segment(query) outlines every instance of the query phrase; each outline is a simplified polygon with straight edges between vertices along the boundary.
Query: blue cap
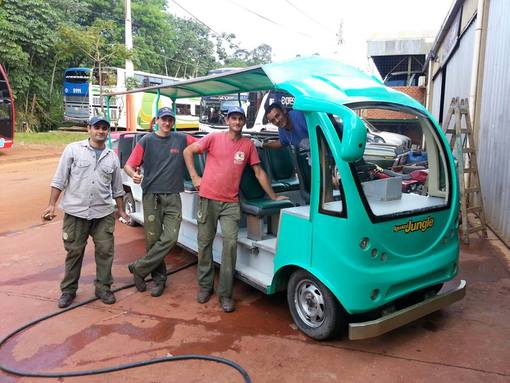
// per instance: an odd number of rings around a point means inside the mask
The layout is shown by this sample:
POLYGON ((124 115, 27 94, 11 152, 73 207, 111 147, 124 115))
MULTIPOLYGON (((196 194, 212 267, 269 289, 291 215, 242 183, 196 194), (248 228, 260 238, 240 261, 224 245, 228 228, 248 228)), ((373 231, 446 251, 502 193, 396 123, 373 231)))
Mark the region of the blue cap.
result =
POLYGON ((91 118, 90 118, 88 122, 88 123, 90 126, 94 126, 100 122, 104 122, 105 123, 110 127, 110 124, 106 118, 101 116, 95 116, 91 118))
POLYGON ((175 118, 174 112, 173 112, 172 108, 168 107, 163 107, 159 109, 157 114, 157 118, 161 118, 165 116, 170 116, 174 118, 175 118))
POLYGON ((227 114, 227 118, 232 114, 234 113, 238 113, 242 114, 245 119, 246 117, 244 109, 238 106, 233 106, 229 108, 227 114))

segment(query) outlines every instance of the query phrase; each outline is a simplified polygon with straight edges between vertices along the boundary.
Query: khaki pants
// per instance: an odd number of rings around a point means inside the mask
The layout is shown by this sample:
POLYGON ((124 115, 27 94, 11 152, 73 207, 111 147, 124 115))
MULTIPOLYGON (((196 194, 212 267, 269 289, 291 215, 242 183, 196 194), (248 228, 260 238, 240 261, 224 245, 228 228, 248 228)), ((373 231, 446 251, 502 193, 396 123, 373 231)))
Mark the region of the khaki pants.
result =
POLYGON ((96 277, 94 282, 96 291, 109 291, 113 280, 111 272, 114 254, 114 236, 115 216, 111 214, 102 218, 89 220, 65 214, 63 224, 63 237, 64 247, 67 252, 65 263, 65 274, 60 286, 62 293, 75 293, 78 288, 78 282, 80 277, 84 253, 87 242, 89 236, 92 236, 95 247, 96 277))
POLYGON ((232 203, 200 198, 197 216, 198 226, 198 266, 197 270, 199 287, 213 291, 214 273, 212 247, 216 232, 218 220, 220 222, 223 238, 223 244, 218 293, 220 297, 232 298, 233 282, 237 253, 237 242, 239 227, 240 215, 241 217, 239 202, 232 203))
POLYGON ((182 207, 180 195, 177 193, 164 193, 160 194, 148 193, 143 195, 144 222, 145 238, 147 255, 134 263, 135 272, 142 277, 146 277, 150 273, 155 283, 165 283, 167 279, 166 267, 164 259, 175 245, 177 243, 180 226, 182 219, 182 207))

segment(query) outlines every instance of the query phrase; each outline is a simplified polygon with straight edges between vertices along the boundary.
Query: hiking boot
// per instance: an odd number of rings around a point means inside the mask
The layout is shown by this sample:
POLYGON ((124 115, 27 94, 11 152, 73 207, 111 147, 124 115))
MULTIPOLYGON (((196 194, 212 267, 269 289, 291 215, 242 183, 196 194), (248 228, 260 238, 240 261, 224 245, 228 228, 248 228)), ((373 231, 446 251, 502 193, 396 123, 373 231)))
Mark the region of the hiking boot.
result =
POLYGON ((198 293, 197 296, 197 302, 201 304, 204 304, 209 301, 210 298, 213 292, 213 291, 208 289, 202 288, 200 288, 198 293))
POLYGON ((165 282, 158 282, 160 283, 155 283, 153 287, 151 289, 151 296, 154 297, 158 297, 162 295, 165 288, 165 282))
POLYGON ((114 294, 110 291, 96 291, 95 293, 96 297, 100 299, 104 304, 106 304, 110 305, 115 303, 116 301, 114 294))
POLYGON ((74 293, 62 293, 62 294, 58 301, 58 307, 61 308, 65 308, 71 305, 72 302, 76 296, 76 294, 74 293))
POLYGON ((146 284, 143 278, 136 273, 134 264, 130 264, 129 263, 128 268, 131 274, 133 274, 133 278, 136 288, 139 292, 143 292, 146 291, 146 284))
POLYGON ((220 301, 220 305, 222 308, 224 312, 229 313, 234 311, 235 310, 235 306, 234 301, 232 298, 224 297, 220 297, 219 300, 220 301))

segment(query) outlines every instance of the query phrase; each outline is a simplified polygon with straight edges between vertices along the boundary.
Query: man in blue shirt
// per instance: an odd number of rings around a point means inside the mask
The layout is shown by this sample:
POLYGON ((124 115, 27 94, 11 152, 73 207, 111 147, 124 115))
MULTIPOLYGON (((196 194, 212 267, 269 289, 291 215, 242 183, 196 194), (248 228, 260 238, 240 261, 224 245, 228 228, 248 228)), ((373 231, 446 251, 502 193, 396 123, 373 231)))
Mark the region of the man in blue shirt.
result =
POLYGON ((303 148, 307 149, 309 147, 308 138, 308 132, 306 123, 304 113, 300 111, 294 110, 287 111, 280 103, 274 102, 266 108, 265 116, 269 122, 278 127, 279 139, 263 143, 263 146, 271 149, 277 149, 286 146, 291 145, 297 148, 303 148))

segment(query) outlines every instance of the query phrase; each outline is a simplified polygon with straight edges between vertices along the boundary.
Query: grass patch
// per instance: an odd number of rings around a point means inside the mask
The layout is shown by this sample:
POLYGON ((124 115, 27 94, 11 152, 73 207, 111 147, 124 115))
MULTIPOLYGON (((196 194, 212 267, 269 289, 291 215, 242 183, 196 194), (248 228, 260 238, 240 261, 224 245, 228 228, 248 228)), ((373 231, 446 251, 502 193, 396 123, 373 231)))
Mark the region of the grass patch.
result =
POLYGON ((67 144, 73 142, 82 140, 88 137, 88 133, 82 132, 74 132, 52 131, 47 132, 26 133, 18 132, 15 133, 15 144, 18 145, 39 144, 46 145, 61 145, 67 144))

